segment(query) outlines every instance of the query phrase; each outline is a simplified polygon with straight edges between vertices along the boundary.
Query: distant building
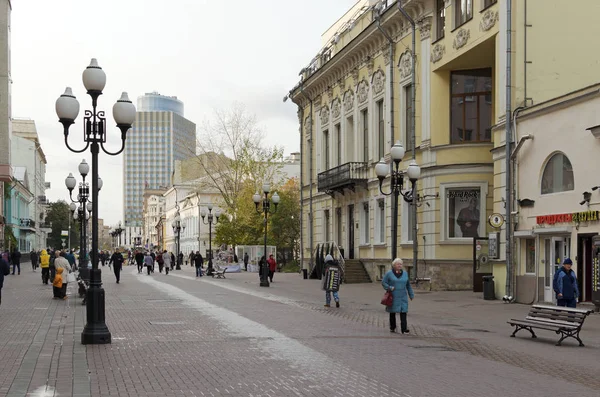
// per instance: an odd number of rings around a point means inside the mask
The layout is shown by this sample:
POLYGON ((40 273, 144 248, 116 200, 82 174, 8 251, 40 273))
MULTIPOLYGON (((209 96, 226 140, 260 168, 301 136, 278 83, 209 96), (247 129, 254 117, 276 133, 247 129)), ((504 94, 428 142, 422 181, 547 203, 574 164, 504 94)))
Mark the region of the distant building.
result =
POLYGON ((156 246, 160 246, 159 237, 159 223, 161 216, 164 212, 165 206, 165 202, 164 193, 168 190, 164 189, 145 190, 143 197, 143 213, 142 238, 141 245, 147 248, 152 248, 156 246))
POLYGON ((129 227, 137 228, 134 233, 140 233, 142 224, 143 196, 145 190, 170 186, 175 161, 184 159, 195 155, 196 139, 196 125, 183 116, 183 103, 175 97, 164 96, 157 93, 150 93, 138 98, 138 109, 125 151, 123 168, 124 176, 124 212, 125 224, 129 227))
MULTIPOLYGON (((12 83, 11 76, 11 67, 10 63, 11 51, 10 37, 11 15, 12 8, 10 0, 0 0, 0 107, 0 182, 4 182, 11 182, 13 175, 11 167, 11 155, 10 151, 11 129, 11 87, 12 83)), ((3 203, 5 195, 4 193, 5 183, 0 183, 0 216, 0 246, 4 246, 4 215, 3 211, 4 205, 3 203)))
MULTIPOLYGON (((14 175, 10 190, 9 196, 4 203, 4 211, 6 220, 6 224, 9 228, 16 241, 16 245, 21 252, 29 252, 33 246, 36 222, 31 218, 29 210, 29 203, 33 200, 33 195, 30 190, 29 178, 26 167, 17 166, 13 168, 14 175)), ((7 246, 6 249, 12 250, 15 246, 7 246)))

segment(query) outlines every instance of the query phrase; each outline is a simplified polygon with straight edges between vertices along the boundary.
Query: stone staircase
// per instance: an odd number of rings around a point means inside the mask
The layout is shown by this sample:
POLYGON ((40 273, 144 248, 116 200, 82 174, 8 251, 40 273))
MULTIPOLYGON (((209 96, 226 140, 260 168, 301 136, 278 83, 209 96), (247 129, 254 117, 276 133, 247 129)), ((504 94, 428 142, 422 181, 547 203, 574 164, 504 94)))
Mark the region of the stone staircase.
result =
POLYGON ((368 273, 365 269, 363 264, 360 260, 354 259, 345 259, 345 278, 344 282, 348 284, 365 283, 371 283, 372 281, 368 273))

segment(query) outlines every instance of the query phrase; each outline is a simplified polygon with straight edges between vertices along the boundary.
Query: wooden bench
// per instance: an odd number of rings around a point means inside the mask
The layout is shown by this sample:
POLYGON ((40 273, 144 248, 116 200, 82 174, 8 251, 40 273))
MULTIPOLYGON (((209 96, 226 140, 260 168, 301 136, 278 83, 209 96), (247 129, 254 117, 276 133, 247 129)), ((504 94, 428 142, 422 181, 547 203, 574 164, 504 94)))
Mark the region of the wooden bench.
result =
POLYGON ((225 279, 226 278, 225 275, 227 268, 221 268, 217 265, 215 263, 214 269, 212 273, 212 277, 215 278, 215 277, 219 279, 221 278, 225 279))
POLYGON ((563 340, 570 337, 575 339, 579 342, 579 346, 584 346, 579 336, 582 327, 585 319, 592 311, 591 309, 570 308, 557 306, 541 305, 533 305, 524 320, 511 319, 508 323, 516 328, 511 337, 514 337, 517 332, 523 329, 528 330, 531 334, 533 339, 537 337, 533 330, 534 328, 544 330, 553 331, 557 334, 561 334, 561 337, 555 345, 560 346, 563 340))

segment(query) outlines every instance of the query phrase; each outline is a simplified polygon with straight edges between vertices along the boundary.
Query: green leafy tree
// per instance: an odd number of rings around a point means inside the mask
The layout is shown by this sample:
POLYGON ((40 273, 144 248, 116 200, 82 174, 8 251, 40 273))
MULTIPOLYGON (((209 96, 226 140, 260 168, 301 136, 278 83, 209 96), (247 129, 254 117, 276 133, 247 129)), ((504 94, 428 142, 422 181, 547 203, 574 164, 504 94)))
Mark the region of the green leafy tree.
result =
POLYGON ((250 181, 243 182, 243 187, 238 198, 237 216, 234 220, 229 212, 224 212, 216 226, 215 242, 219 244, 223 243, 233 245, 255 245, 262 244, 264 233, 264 224, 262 215, 256 212, 252 197, 255 191, 254 184, 250 181))
POLYGON ((301 227, 300 224, 300 187, 298 178, 290 178, 278 191, 280 202, 276 212, 270 215, 269 227, 268 232, 270 244, 280 248, 288 248, 292 250, 294 258, 298 258, 301 227))
POLYGON ((52 225, 52 231, 48 236, 47 243, 49 247, 56 248, 62 248, 62 243, 61 230, 69 230, 69 222, 71 222, 71 231, 70 242, 71 247, 79 247, 79 222, 73 220, 72 215, 69 208, 69 204, 62 200, 49 204, 45 223, 52 225))

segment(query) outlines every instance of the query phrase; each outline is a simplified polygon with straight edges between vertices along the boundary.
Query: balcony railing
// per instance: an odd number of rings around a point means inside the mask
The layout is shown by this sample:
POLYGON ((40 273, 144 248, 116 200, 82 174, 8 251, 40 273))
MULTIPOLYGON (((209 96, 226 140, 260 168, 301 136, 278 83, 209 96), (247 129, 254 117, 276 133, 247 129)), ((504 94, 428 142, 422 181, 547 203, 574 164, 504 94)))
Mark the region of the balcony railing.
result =
POLYGON ((27 218, 20 218, 19 221, 20 226, 22 227, 26 227, 35 228, 35 221, 31 219, 27 218))
POLYGON ((353 190, 354 192, 356 185, 366 187, 368 179, 368 164, 363 162, 349 162, 323 172, 318 174, 318 191, 330 194, 338 192, 343 194, 345 189, 353 190))

